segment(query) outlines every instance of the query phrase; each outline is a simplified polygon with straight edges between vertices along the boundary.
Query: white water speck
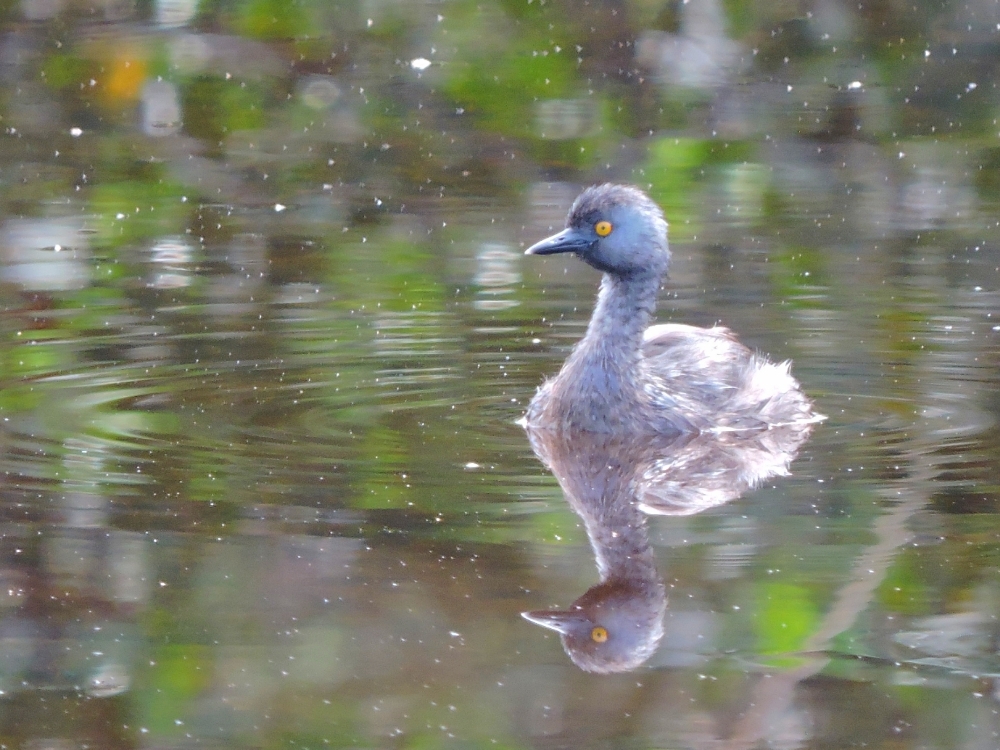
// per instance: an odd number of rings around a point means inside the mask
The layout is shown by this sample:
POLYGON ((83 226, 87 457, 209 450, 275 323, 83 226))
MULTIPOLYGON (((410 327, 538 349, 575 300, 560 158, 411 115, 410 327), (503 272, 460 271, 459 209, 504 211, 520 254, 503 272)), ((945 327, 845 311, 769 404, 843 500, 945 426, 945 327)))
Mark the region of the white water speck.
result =
POLYGON ((413 69, 420 71, 425 70, 431 66, 431 62, 427 59, 422 57, 419 57, 411 60, 410 65, 413 69))

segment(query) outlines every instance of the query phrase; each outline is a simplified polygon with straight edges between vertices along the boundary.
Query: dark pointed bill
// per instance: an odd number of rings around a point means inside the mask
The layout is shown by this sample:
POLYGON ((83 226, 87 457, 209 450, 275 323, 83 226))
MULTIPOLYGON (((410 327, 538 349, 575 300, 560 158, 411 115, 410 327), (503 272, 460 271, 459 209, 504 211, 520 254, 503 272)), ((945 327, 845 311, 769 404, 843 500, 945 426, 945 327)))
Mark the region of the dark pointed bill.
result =
POLYGON ((567 634, 577 625, 587 621, 581 613, 564 611, 540 610, 542 611, 530 611, 521 613, 522 617, 532 623, 563 634, 567 634))
POLYGON ((577 253, 584 251, 591 245, 592 239, 584 235, 580 230, 573 228, 568 228, 536 243, 525 251, 525 255, 545 255, 570 252, 577 253))

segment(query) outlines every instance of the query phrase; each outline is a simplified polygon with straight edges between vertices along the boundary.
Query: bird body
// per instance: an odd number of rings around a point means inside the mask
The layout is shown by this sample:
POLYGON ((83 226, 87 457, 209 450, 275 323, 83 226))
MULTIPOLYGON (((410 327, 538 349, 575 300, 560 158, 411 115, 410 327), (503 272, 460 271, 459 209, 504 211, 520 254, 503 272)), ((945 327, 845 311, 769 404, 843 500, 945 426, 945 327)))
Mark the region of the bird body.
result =
POLYGON ((636 187, 609 184, 586 189, 572 205, 565 230, 530 247, 525 254, 540 255, 570 252, 604 273, 597 302, 586 332, 570 354, 557 376, 544 383, 531 401, 525 419, 527 424, 559 429, 657 434, 696 433, 707 430, 758 430, 786 424, 812 423, 821 419, 790 373, 789 362, 776 364, 744 347, 726 327, 707 329, 678 324, 651 325, 660 287, 669 265, 667 225, 658 206, 636 187))

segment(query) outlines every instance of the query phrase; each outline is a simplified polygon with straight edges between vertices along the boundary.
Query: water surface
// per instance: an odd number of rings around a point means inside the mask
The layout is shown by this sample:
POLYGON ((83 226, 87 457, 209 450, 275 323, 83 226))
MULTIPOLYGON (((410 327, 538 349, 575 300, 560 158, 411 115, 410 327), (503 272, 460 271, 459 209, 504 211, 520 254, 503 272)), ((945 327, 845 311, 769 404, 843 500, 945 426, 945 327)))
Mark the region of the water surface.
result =
POLYGON ((404 3, 251 2, 61 3, 29 0, 3 8, 0 24, 0 525, 0 742, 9 747, 986 747, 997 746, 998 465, 1000 236, 996 67, 1000 15, 990 3, 921 4, 912 12, 817 1, 808 13, 774 3, 404 3), (571 258, 522 258, 523 248, 557 228, 581 187, 610 179, 648 188, 670 219, 674 262, 660 302, 660 320, 732 327, 746 344, 785 360, 827 417, 783 476, 700 516, 651 519, 650 538, 669 599, 662 645, 641 670, 616 677, 580 672, 551 635, 520 618, 521 611, 565 606, 598 579, 582 526, 515 423, 540 381, 556 371, 589 317, 598 276, 571 258))

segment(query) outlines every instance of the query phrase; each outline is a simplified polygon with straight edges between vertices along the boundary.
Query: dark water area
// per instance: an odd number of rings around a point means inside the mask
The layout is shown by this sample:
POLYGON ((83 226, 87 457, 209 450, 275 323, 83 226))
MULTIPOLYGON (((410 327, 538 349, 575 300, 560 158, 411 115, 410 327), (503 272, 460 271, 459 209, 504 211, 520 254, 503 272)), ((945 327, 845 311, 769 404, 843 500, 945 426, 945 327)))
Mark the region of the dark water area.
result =
POLYGON ((24 0, 0 4, 0 744, 14 748, 764 748, 994 748, 1000 746, 1000 431, 1000 6, 990 2, 519 2, 336 3, 325 0, 24 0), (516 422, 544 377, 553 375, 586 326, 599 277, 572 257, 524 258, 524 248, 559 228, 580 189, 605 180, 638 184, 662 206, 669 221, 673 264, 659 301, 658 320, 731 327, 745 344, 793 364, 794 374, 828 420, 817 426, 783 475, 699 515, 648 518, 649 549, 667 596, 662 642, 642 667, 617 676, 585 673, 564 654, 557 635, 522 619, 521 611, 564 608, 599 580, 585 529, 516 422))

